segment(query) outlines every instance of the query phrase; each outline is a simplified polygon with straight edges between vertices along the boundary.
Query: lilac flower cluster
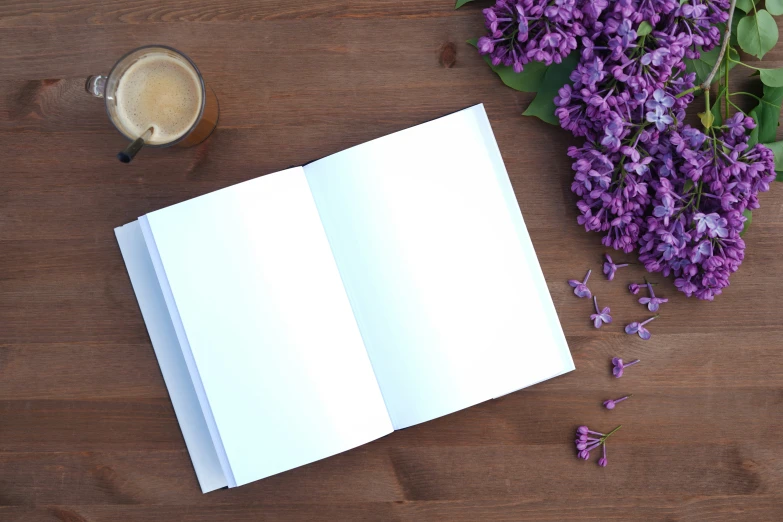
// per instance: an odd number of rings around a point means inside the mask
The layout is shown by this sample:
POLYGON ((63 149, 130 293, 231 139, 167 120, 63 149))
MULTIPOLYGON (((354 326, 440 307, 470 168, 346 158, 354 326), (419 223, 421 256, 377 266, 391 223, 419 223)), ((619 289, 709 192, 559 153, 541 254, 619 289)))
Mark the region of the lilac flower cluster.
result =
POLYGON ((584 460, 588 460, 590 456, 590 451, 602 447, 603 454, 598 461, 598 465, 602 467, 606 467, 608 463, 606 453, 606 440, 622 427, 619 426, 607 434, 602 433, 591 430, 585 425, 577 427, 575 443, 578 458, 584 460))
POLYGON ((745 222, 744 211, 758 208, 758 192, 767 191, 775 176, 773 153, 763 145, 748 146, 750 132, 755 126, 753 119, 739 112, 720 125, 704 132, 683 123, 688 105, 693 101, 694 74, 687 74, 684 61, 716 46, 721 37, 717 24, 728 21, 729 0, 656 0, 498 0, 495 6, 484 11, 489 34, 478 41, 479 52, 490 55, 494 64, 512 65, 519 72, 527 62, 557 63, 578 47, 579 61, 570 78, 572 83, 561 87, 554 102, 561 127, 586 140, 582 146, 568 148, 575 174, 571 189, 578 197, 579 223, 588 231, 601 232, 603 245, 628 253, 638 251, 640 261, 648 271, 674 276, 676 287, 687 295, 709 300, 720 293, 743 260, 745 244, 740 237, 745 222))
MULTIPOLYGON (((477 45, 481 54, 489 54, 494 65, 512 66, 515 72, 519 73, 524 69, 524 65, 532 61, 541 62, 547 65, 558 63, 572 51, 577 48, 577 38, 586 34, 585 28, 580 21, 584 15, 580 1, 570 0, 498 0, 495 6, 484 10, 485 22, 489 34, 478 39, 477 45)), ((599 4, 605 0, 598 0, 599 4)))

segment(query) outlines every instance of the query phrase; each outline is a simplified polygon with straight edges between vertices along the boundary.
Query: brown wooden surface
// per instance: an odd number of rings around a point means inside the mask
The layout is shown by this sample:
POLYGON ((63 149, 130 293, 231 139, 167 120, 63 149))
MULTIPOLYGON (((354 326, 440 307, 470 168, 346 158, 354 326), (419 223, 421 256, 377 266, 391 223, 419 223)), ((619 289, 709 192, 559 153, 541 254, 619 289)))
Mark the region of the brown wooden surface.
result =
MULTIPOLYGON (((599 268, 604 247, 577 225, 566 147, 574 141, 562 130, 519 115, 532 96, 506 89, 463 41, 481 33, 484 1, 453 12, 453 0, 210 0, 111 0, 24 2, 2 0, 0 10, 0 520, 126 521, 181 520, 628 520, 783 520, 783 241, 783 183, 764 195, 746 239, 748 257, 727 291, 712 304, 687 299, 666 280, 657 292, 669 298, 648 342, 623 334, 622 325, 649 315, 626 291, 625 283, 642 278, 640 267, 625 268, 611 284, 595 273, 590 286, 613 311, 615 325, 595 331, 588 320, 592 304, 575 298, 565 281, 599 268), (363 447, 241 488, 201 495, 114 237, 113 228, 152 210, 247 179, 314 159, 478 102, 484 101, 574 357, 578 371, 497 400, 397 433, 363 447), (212 139, 193 150, 144 150, 131 166, 120 165, 113 156, 125 143, 107 120, 101 103, 82 92, 86 76, 106 71, 128 49, 153 42, 179 47, 194 59, 221 100, 221 124, 212 139), (609 445, 609 468, 575 459, 572 430, 583 422, 602 431, 624 424, 609 445), (619 381, 610 377, 611 356, 643 360, 619 381), (601 409, 601 401, 630 393, 635 396, 612 412, 601 409)), ((764 62, 783 65, 782 44, 764 62)))

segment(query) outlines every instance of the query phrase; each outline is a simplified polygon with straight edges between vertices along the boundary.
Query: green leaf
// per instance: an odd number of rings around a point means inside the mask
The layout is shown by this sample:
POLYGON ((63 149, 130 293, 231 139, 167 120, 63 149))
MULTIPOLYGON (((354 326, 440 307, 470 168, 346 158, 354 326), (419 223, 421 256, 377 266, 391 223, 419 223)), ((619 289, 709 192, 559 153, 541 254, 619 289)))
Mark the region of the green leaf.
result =
POLYGON ((763 95, 761 99, 761 103, 756 107, 758 117, 756 120, 758 131, 758 141, 762 143, 775 142, 779 123, 781 108, 781 103, 783 103, 783 87, 770 87, 765 85, 763 89, 763 95))
MULTIPOLYGON (((685 60, 686 66, 686 72, 691 73, 696 73, 696 84, 700 85, 706 80, 714 66, 720 53, 719 47, 716 47, 709 51, 704 51, 700 50, 700 58, 692 60, 688 59, 685 60)), ((739 61, 739 53, 733 48, 729 47, 728 53, 730 58, 739 61)), ((716 80, 723 77, 725 70, 725 65, 721 64, 718 71, 715 76, 716 80)), ((729 62, 729 70, 733 69, 737 63, 729 62)))
POLYGON ((777 176, 776 177, 776 181, 783 182, 783 171, 776 171, 777 176))
POLYGON ((701 122, 705 129, 709 129, 712 127, 714 120, 714 115, 710 110, 709 112, 705 111, 706 112, 698 113, 699 119, 700 117, 701 122))
POLYGON ((753 7, 757 2, 757 0, 737 0, 736 4, 736 8, 746 13, 750 13, 753 9, 753 7))
POLYGON ((775 161, 775 171, 783 171, 783 141, 775 141, 777 142, 764 143, 765 146, 771 149, 774 155, 775 161))
POLYGON ((713 118, 712 126, 720 126, 723 124, 722 115, 720 109, 722 99, 725 94, 727 88, 723 87, 718 94, 715 102, 712 106, 711 111, 713 118))
POLYGON ((687 179, 683 187, 683 193, 686 194, 693 188, 694 184, 694 183, 691 179, 687 179))
POLYGON ((752 222, 752 213, 750 210, 746 209, 743 211, 743 215, 746 219, 743 229, 740 233, 740 236, 743 236, 752 222))
POLYGON ((757 11, 755 14, 744 17, 738 24, 738 41, 741 48, 749 54, 756 56, 760 59, 769 51, 774 47, 777 42, 779 35, 777 24, 768 11, 762 9, 757 11))
POLYGON ((766 10, 772 15, 777 16, 783 15, 783 0, 765 0, 765 6, 766 10))
POLYGON ((689 0, 680 0, 679 3, 680 7, 681 6, 687 2, 689 0))
POLYGON ((651 24, 647 21, 645 20, 646 21, 642 21, 636 31, 638 37, 639 36, 644 36, 651 33, 651 32, 653 28, 651 24))
POLYGON ((712 69, 712 65, 700 58, 698 59, 685 59, 687 73, 696 73, 696 85, 702 84, 706 79, 712 69))
POLYGON ((555 125, 559 123, 558 119, 554 113, 555 109, 554 98, 557 94, 558 90, 571 81, 569 78, 572 71, 576 68, 578 61, 578 53, 572 52, 559 64, 554 64, 549 67, 543 80, 536 96, 522 115, 535 116, 548 123, 555 125))
POLYGON ((735 47, 739 46, 737 35, 738 30, 737 29, 739 23, 745 16, 745 14, 741 12, 735 10, 734 17, 733 15, 732 22, 730 42, 730 46, 735 47))
MULTIPOLYGON (((520 73, 514 72, 513 68, 509 66, 498 65, 498 66, 493 65, 489 56, 485 54, 483 57, 485 61, 494 72, 498 75, 505 85, 519 91, 528 92, 537 92, 543 80, 548 67, 540 62, 530 62, 524 66, 524 70, 520 73)), ((477 38, 466 41, 472 46, 477 47, 477 38)))
POLYGON ((464 5, 468 3, 474 1, 472 0, 458 0, 456 1, 455 10, 458 9, 464 5))
POLYGON ((756 127, 752 129, 750 135, 749 134, 748 148, 753 147, 759 140, 759 133, 760 129, 758 112, 759 114, 759 107, 757 106, 748 113, 748 116, 752 117, 756 123, 756 127))
POLYGON ((783 67, 778 69, 762 69, 759 71, 761 80, 765 85, 772 87, 783 87, 783 67))

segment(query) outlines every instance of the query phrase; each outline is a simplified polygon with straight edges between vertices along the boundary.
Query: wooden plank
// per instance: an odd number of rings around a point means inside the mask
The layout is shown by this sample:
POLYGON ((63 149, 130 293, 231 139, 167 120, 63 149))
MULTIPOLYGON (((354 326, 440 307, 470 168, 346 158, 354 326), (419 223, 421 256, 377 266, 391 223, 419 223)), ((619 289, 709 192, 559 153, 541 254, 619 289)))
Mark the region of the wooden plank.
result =
MULTIPOLYGON (((520 402, 501 410, 499 416, 512 415, 529 400, 528 413, 540 396, 558 392, 588 394, 584 399, 576 399, 588 409, 616 393, 651 393, 650 402, 658 401, 656 394, 675 388, 685 395, 698 394, 707 390, 773 390, 783 387, 783 369, 778 363, 780 352, 778 331, 758 332, 751 335, 743 331, 732 332, 663 334, 656 349, 647 349, 641 342, 630 348, 627 338, 620 334, 601 337, 569 336, 568 340, 578 371, 521 392, 520 402), (610 357, 620 354, 627 360, 642 358, 643 362, 618 381, 611 376, 610 357), (539 393, 534 399, 526 394, 539 393)), ((45 399, 76 400, 119 400, 163 399, 168 397, 150 342, 146 339, 136 344, 124 344, 111 340, 65 343, 27 343, 0 345, 0 400, 28 401, 45 399)), ((146 336, 140 315, 133 321, 125 321, 138 337, 146 336)))
MULTIPOLYGON (((687 446, 722 443, 764 444, 774 440, 783 427, 783 402, 777 393, 781 384, 767 388, 736 386, 707 391, 702 387, 647 386, 638 380, 630 383, 608 383, 601 389, 586 389, 577 395, 556 386, 542 385, 473 407, 436 420, 395 433, 370 445, 389 448, 442 446, 473 447, 504 445, 518 446, 521 453, 530 452, 529 446, 561 444, 572 439, 575 426, 583 423, 605 433, 622 423, 627 428, 617 438, 626 443, 655 445, 663 433, 677 433, 677 443, 687 446), (604 400, 632 394, 632 398, 611 412, 601 407, 604 400), (576 418, 569 414, 575 410, 581 412, 576 418)), ((176 450, 184 448, 170 403, 165 395, 157 399, 123 399, 107 389, 105 398, 93 400, 0 400, 3 422, 0 426, 0 452, 25 452, 42 451, 75 452, 98 450, 176 450)))
POLYGON ((342 1, 318 0, 298 3, 282 0, 261 1, 257 0, 247 0, 205 3, 198 0, 179 1, 175 6, 147 0, 133 0, 125 2, 116 0, 102 2, 86 1, 74 4, 64 0, 55 0, 40 4, 0 4, 0 26, 17 27, 48 24, 85 26, 113 24, 140 24, 190 22, 275 21, 316 18, 323 19, 431 18, 447 16, 452 19, 459 16, 475 18, 479 6, 471 6, 455 14, 453 2, 400 2, 396 0, 378 0, 342 1))
POLYGON ((18 522, 38 521, 109 522, 152 522, 158 520, 196 522, 231 521, 313 521, 354 520, 385 522, 389 520, 401 520, 471 522, 478 520, 519 521, 547 521, 558 522, 564 520, 638 521, 647 522, 676 520, 682 522, 710 522, 727 520, 757 522, 778 511, 783 497, 769 494, 761 495, 735 495, 724 497, 710 497, 696 496, 681 500, 655 497, 651 498, 622 498, 622 505, 618 505, 618 492, 609 492, 605 498, 581 499, 577 502, 567 498, 529 498, 510 501, 484 500, 442 501, 437 502, 423 501, 309 504, 305 503, 260 503, 236 505, 187 506, 111 505, 81 505, 43 506, 39 508, 15 507, 0 507, 0 515, 18 522))
POLYGON ((568 497, 575 505, 583 499, 607 498, 619 491, 624 498, 638 497, 684 499, 706 496, 720 497, 733 495, 778 494, 783 486, 783 461, 777 445, 743 444, 668 445, 664 443, 640 444, 617 439, 609 448, 610 468, 602 469, 593 462, 578 462, 571 448, 559 441, 550 444, 526 447, 485 445, 474 447, 437 446, 383 449, 380 445, 370 445, 238 488, 205 495, 200 494, 186 452, 170 451, 51 453, 0 453, 0 483, 5 483, 0 496, 1 505, 98 504, 167 504, 196 506, 258 502, 355 503, 386 501, 507 500, 549 498, 566 475, 571 486, 568 497))

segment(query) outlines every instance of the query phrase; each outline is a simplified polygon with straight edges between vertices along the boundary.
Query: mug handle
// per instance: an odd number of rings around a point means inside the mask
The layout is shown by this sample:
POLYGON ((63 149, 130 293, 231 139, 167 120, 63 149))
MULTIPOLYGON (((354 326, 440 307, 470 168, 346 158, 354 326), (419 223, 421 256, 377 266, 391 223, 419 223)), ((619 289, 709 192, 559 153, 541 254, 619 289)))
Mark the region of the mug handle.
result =
POLYGON ((104 98, 107 76, 103 75, 93 75, 88 78, 86 82, 85 87, 86 92, 98 98, 104 98))

